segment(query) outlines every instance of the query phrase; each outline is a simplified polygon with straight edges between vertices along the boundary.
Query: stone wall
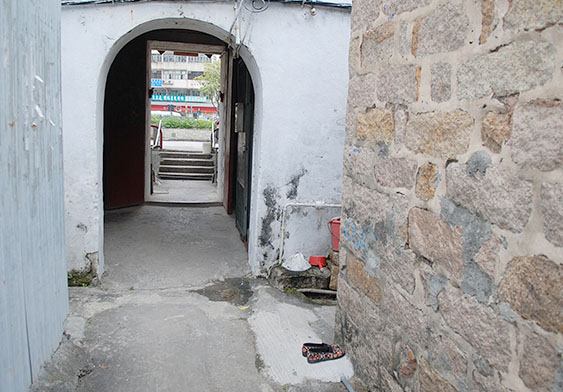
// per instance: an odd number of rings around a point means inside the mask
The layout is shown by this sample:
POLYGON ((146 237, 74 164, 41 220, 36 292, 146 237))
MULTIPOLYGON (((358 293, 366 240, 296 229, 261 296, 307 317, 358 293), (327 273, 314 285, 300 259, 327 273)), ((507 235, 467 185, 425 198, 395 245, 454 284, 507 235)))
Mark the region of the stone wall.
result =
POLYGON ((338 337, 352 358, 358 375, 375 391, 563 391, 563 127, 563 44, 563 0, 355 0, 353 5, 346 146, 344 159, 343 216, 339 282, 338 337))

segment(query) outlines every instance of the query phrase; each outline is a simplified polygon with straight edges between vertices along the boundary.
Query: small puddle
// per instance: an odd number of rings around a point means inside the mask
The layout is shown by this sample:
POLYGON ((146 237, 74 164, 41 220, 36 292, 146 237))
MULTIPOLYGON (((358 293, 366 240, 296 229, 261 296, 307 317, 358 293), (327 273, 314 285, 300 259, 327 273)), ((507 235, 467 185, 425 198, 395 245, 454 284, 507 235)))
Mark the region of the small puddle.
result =
POLYGON ((253 293, 249 280, 244 278, 228 278, 223 281, 215 281, 213 284, 195 292, 202 295, 215 302, 221 301, 228 302, 236 306, 241 306, 247 303, 253 293))

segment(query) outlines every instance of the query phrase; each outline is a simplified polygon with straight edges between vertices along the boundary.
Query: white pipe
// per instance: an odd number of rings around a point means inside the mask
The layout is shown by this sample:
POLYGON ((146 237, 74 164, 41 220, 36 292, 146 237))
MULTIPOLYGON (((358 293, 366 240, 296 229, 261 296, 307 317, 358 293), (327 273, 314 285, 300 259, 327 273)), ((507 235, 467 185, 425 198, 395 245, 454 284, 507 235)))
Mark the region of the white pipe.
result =
MULTIPOLYGON (((326 208, 342 208, 342 204, 328 204, 323 201, 316 201, 313 203, 303 203, 293 202, 287 203, 284 207, 282 211, 282 219, 280 233, 280 244, 278 264, 282 264, 282 259, 284 247, 285 233, 285 221, 287 209, 290 207, 312 207, 317 209, 326 208)), ((272 265, 272 269, 273 268, 276 264, 272 265)))
POLYGON ((298 292, 303 293, 322 294, 337 296, 337 291, 331 290, 322 289, 308 288, 305 288, 301 289, 297 289, 298 292))

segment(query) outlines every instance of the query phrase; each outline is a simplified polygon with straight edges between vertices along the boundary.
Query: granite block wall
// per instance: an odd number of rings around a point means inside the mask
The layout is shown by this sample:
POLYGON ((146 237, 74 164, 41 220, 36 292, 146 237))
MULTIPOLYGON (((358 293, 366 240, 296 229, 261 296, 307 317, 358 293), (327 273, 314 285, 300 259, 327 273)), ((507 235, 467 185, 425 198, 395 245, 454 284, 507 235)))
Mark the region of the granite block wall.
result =
POLYGON ((354 0, 349 64, 350 78, 344 163, 341 262, 338 289, 337 335, 353 361, 358 375, 373 391, 563 391, 563 95, 563 0, 354 0))

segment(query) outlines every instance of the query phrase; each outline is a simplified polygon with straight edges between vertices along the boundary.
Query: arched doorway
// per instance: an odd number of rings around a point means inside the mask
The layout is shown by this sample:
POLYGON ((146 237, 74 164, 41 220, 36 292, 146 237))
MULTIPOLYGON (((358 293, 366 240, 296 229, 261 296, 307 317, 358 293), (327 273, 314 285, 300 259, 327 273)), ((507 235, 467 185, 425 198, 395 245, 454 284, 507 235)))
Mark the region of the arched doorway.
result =
POLYGON ((160 42, 179 43, 224 48, 224 79, 222 89, 222 118, 218 156, 218 176, 219 190, 223 197, 223 204, 229 214, 233 212, 242 238, 246 241, 250 214, 250 192, 253 130, 254 126, 254 86, 248 69, 241 58, 234 55, 225 42, 211 35, 191 30, 163 29, 149 31, 129 41, 116 55, 109 70, 105 86, 103 118, 103 194, 105 210, 143 204, 147 199, 151 171, 147 132, 150 107, 150 89, 146 59, 150 56, 150 42, 160 42))

